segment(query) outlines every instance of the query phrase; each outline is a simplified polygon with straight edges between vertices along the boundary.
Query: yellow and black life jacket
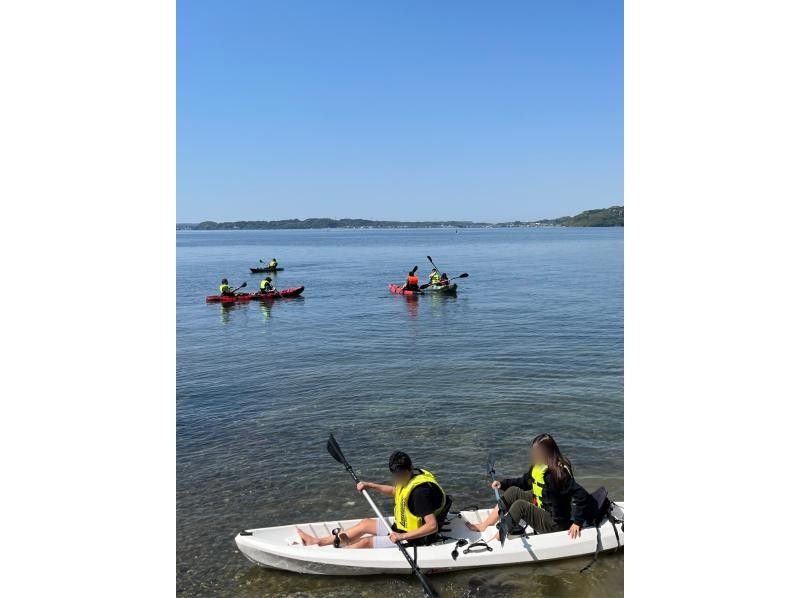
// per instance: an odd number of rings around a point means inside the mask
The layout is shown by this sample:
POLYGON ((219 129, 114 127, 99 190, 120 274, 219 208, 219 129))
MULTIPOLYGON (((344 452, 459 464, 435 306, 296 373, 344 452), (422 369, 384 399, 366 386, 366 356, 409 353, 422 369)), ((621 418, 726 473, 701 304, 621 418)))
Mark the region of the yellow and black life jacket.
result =
POLYGON ((271 283, 265 280, 262 280, 260 286, 261 291, 266 291, 267 289, 267 285, 270 285, 271 288, 271 283))
POLYGON ((413 490, 422 483, 430 483, 434 485, 441 491, 442 497, 442 502, 438 509, 433 514, 438 518, 445 507, 447 500, 445 492, 432 473, 421 468, 411 479, 407 484, 395 486, 394 494, 395 500, 394 511, 395 525, 397 529, 403 532, 408 532, 416 530, 424 524, 424 518, 418 516, 411 512, 408 506, 408 501, 413 490))
POLYGON ((230 292, 231 288, 228 284, 221 284, 219 288, 220 294, 224 294, 230 292))
MULTIPOLYGON (((540 508, 543 506, 542 502, 543 490, 545 486, 545 474, 548 469, 547 464, 536 464, 531 467, 532 489, 534 497, 534 504, 540 508)), ((562 466, 567 472, 572 474, 566 466, 562 466)))

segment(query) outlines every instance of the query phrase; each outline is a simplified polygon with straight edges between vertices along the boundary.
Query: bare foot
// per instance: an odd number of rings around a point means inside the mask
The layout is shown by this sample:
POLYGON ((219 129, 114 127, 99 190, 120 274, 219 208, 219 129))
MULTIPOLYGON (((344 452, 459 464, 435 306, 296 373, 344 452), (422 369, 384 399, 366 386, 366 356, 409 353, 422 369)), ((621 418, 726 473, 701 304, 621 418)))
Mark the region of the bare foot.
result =
POLYGON ((482 532, 486 530, 487 525, 483 522, 475 523, 475 524, 468 522, 464 523, 468 529, 472 531, 482 532))
POLYGON ((296 528, 296 532, 300 538, 303 545, 309 546, 310 545, 315 545, 319 543, 320 539, 309 534, 303 531, 299 528, 296 528))

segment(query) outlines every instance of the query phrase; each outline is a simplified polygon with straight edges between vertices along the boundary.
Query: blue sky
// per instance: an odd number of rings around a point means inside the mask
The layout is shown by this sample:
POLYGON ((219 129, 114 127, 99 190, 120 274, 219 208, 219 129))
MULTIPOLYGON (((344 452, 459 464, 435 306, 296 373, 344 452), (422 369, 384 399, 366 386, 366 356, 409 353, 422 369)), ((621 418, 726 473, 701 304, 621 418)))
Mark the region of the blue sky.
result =
POLYGON ((473 1, 224 0, 178 0, 178 157, 177 222, 320 217, 413 220, 465 219, 487 221, 524 220, 573 214, 583 210, 623 203, 623 2, 562 0, 490 3, 473 1))

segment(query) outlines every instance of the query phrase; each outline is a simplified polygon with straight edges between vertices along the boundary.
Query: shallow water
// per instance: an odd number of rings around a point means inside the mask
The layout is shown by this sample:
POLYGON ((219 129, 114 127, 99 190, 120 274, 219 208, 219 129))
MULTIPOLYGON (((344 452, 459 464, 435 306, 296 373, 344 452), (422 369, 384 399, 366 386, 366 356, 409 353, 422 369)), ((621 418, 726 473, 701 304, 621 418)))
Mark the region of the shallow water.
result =
MULTIPOLYGON (((177 232, 177 594, 184 596, 420 596, 420 589, 410 576, 333 578, 305 576, 253 567, 237 550, 232 539, 239 529, 372 514, 343 469, 324 450, 329 430, 335 433, 351 463, 365 479, 387 480, 386 462, 392 449, 406 449, 416 464, 433 470, 458 505, 492 504, 485 471, 486 454, 494 452, 500 477, 522 475, 529 438, 544 430, 554 435, 574 464, 577 478, 589 490, 604 484, 615 498, 623 500, 623 229, 555 229, 278 231, 177 232), (247 269, 274 256, 287 268, 273 277, 280 288, 305 284, 304 297, 262 305, 256 302, 229 307, 204 303, 225 275, 233 285, 248 280, 248 290, 257 288, 259 278, 247 269), (429 270, 426 253, 452 276, 468 271, 456 297, 430 296, 409 299, 389 293, 386 287, 417 263, 424 278, 429 270)), ((577 573, 588 559, 436 575, 432 581, 443 596, 614 596, 623 594, 623 552, 603 555, 588 575, 577 573)))

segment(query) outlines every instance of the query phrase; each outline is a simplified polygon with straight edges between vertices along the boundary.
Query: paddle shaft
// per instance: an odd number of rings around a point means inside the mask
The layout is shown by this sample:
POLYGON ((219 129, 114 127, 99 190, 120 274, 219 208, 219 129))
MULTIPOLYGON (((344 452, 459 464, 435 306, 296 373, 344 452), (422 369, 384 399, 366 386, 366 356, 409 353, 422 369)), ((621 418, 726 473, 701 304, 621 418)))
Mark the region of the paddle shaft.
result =
MULTIPOLYGON (((507 511, 504 504, 501 499, 500 493, 498 488, 493 488, 497 502, 499 518, 501 545, 504 545, 505 538, 509 533, 510 531, 506 517, 511 518, 507 511), (502 535, 504 531, 506 535, 502 535)), ((489 474, 493 481, 496 474, 493 463, 489 468, 489 474)))
MULTIPOLYGON (((451 278, 447 278, 448 284, 449 285, 442 285, 445 286, 449 286, 450 281, 468 277, 468 273, 463 273, 459 275, 451 278)), ((420 286, 420 290, 423 290, 429 287, 434 285, 435 284, 440 286, 441 282, 436 282, 438 283, 428 283, 421 285, 420 286)))
MULTIPOLYGON (((395 544, 400 550, 423 587, 426 594, 429 598, 438 598, 438 594, 418 567, 401 542, 395 544)), ((378 518, 382 521, 386 528, 391 533, 391 527, 374 502, 366 490, 362 490, 361 493, 365 498, 378 518)), ((361 481, 355 473, 350 465, 345 460, 344 466, 357 484, 361 481)))
POLYGON ((437 271, 439 271, 438 267, 436 265, 433 261, 431 257, 430 256, 426 256, 430 262, 437 271))

